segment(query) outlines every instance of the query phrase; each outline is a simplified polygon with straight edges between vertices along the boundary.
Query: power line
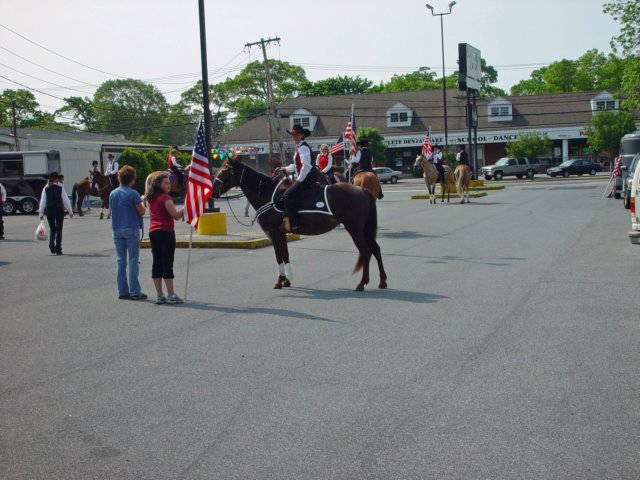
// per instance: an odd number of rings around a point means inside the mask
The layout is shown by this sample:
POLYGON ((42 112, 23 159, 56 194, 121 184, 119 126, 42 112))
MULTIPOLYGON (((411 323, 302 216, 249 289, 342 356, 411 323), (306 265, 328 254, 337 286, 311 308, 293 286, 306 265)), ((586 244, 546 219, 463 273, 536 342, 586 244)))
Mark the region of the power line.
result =
POLYGON ((72 59, 56 52, 32 40, 2 24, 0 24, 0 28, 1 27, 31 43, 59 57, 76 64, 95 71, 109 75, 115 77, 122 78, 126 78, 119 75, 99 69, 90 66, 72 59))

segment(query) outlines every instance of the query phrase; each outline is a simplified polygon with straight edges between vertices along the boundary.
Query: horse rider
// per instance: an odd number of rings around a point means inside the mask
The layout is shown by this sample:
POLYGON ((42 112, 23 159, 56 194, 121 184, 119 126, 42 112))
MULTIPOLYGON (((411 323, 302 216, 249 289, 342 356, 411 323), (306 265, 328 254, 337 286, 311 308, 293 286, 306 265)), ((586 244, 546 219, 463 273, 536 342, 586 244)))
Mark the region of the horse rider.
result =
POLYGON ((320 152, 317 157, 316 162, 318 169, 322 172, 326 174, 330 185, 336 183, 333 171, 333 158, 329 150, 329 146, 323 143, 320 147, 320 152))
POLYGON ((117 173, 119 169, 119 165, 113 154, 110 153, 108 156, 108 160, 107 165, 105 171, 105 176, 107 176, 109 180, 111 185, 115 190, 119 185, 117 178, 117 173))
POLYGON ((178 180, 178 185, 182 186, 184 182, 184 169, 177 159, 178 152, 176 149, 172 149, 168 158, 168 170, 175 174, 178 180))
MULTIPOLYGON (((350 167, 352 171, 351 178, 351 183, 353 183, 355 176, 361 172, 368 171, 374 173, 372 164, 373 162, 373 155, 368 146, 369 142, 368 139, 363 138, 356 143, 360 148, 353 159, 350 159, 350 167)), ((382 199, 384 196, 382 192, 382 188, 378 179, 379 189, 378 199, 382 199)))
POLYGON ((459 150, 456 156, 456 162, 460 165, 465 165, 469 166, 468 155, 465 149, 465 145, 459 145, 458 148, 459 150))
POLYGON ((439 173, 438 183, 444 181, 445 173, 443 162, 443 156, 440 147, 437 145, 435 145, 432 153, 428 156, 428 160, 432 162, 435 166, 439 173))
POLYGON ((298 206, 298 200, 317 180, 316 170, 312 156, 310 146, 303 140, 312 133, 307 129, 304 129, 301 125, 295 124, 290 131, 286 130, 292 137, 296 145, 293 164, 278 169, 279 172, 296 173, 297 178, 293 185, 287 189, 283 195, 285 215, 283 226, 285 231, 289 231, 294 233, 299 232, 301 228, 299 223, 298 206))

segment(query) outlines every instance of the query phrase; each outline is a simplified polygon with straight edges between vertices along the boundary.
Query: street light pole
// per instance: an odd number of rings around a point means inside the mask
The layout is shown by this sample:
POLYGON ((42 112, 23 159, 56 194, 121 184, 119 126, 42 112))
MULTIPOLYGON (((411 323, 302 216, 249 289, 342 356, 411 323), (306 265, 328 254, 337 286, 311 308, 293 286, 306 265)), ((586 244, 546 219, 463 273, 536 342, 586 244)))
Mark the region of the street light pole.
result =
POLYGON ((440 16, 441 36, 442 69, 442 82, 443 102, 444 122, 445 144, 445 153, 448 153, 448 121, 447 110, 446 87, 445 66, 444 45, 443 22, 443 16, 451 14, 452 9, 456 2, 452 1, 448 6, 448 11, 441 13, 435 13, 432 6, 426 3, 426 7, 431 11, 432 16, 440 16))

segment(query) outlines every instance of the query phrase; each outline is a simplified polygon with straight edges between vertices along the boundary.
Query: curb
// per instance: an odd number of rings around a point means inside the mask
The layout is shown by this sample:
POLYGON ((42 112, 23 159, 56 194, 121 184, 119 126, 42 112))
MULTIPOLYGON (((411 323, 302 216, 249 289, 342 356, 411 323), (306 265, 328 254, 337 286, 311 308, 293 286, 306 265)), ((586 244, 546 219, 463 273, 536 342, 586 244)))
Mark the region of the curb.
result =
MULTIPOLYGON (((254 249, 267 247, 272 245, 271 240, 262 234, 249 235, 231 234, 226 235, 216 236, 194 235, 192 242, 192 248, 223 248, 246 249, 254 249)), ((176 248, 189 248, 189 234, 176 234, 176 248)), ((298 234, 287 234, 287 242, 300 240, 301 236, 298 234)), ((141 241, 140 248, 150 248, 150 243, 149 238, 145 238, 141 241)))
MULTIPOLYGON (((470 192, 469 194, 469 198, 478 198, 482 197, 487 196, 487 192, 470 192)), ((429 199, 429 195, 427 194, 418 194, 410 196, 413 201, 414 200, 429 199)), ((451 198, 460 198, 460 195, 456 193, 451 193, 451 198)), ((441 194, 437 194, 435 198, 439 199, 441 198, 441 194)))

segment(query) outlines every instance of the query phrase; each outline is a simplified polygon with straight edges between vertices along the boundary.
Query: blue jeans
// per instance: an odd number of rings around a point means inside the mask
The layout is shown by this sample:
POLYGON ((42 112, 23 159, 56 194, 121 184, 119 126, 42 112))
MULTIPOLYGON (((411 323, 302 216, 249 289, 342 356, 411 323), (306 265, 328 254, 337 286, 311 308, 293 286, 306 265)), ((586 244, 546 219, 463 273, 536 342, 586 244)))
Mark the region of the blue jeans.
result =
POLYGON ((117 284, 119 296, 129 294, 133 296, 138 296, 141 292, 141 288, 138 280, 139 270, 140 229, 136 228, 113 229, 113 238, 116 249, 117 261, 117 284), (128 283, 127 280, 127 265, 128 267, 128 283))

